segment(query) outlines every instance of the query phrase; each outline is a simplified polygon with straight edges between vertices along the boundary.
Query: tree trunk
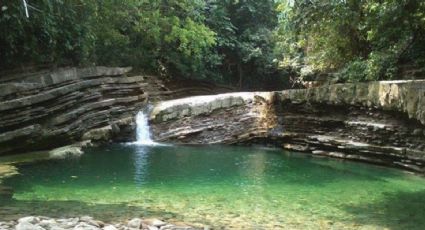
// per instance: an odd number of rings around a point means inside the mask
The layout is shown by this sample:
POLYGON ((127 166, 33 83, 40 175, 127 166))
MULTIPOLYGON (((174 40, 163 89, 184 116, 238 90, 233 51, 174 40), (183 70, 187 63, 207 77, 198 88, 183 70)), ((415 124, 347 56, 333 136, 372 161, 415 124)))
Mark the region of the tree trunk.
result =
POLYGON ((239 78, 239 87, 240 91, 242 89, 243 79, 243 72, 242 67, 240 63, 238 63, 237 67, 239 78))

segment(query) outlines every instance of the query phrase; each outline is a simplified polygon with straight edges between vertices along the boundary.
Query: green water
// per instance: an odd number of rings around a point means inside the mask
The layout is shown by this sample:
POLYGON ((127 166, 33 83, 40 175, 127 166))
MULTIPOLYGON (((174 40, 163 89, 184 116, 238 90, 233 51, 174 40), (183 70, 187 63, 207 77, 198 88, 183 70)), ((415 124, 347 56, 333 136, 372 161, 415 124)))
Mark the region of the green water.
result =
POLYGON ((396 170, 369 165, 323 158, 313 158, 307 155, 287 152, 276 149, 213 146, 197 147, 169 147, 165 146, 149 147, 118 145, 88 149, 82 157, 73 159, 42 161, 19 165, 20 175, 4 180, 4 185, 13 187, 15 191, 13 200, 0 205, 0 219, 14 218, 20 215, 44 215, 56 217, 90 215, 103 220, 118 221, 138 216, 145 217, 157 217, 168 221, 205 224, 217 229, 413 229, 425 229, 425 179, 396 170))

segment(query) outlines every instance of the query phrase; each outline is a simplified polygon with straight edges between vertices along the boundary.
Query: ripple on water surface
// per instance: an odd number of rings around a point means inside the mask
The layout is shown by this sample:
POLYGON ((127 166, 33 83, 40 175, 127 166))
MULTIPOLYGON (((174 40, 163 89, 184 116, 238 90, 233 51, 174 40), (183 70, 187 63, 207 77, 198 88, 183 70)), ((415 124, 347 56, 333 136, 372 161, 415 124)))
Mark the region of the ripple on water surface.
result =
POLYGON ((313 158, 307 155, 282 151, 277 149, 214 146, 196 147, 117 145, 104 147, 88 149, 81 158, 73 159, 42 161, 18 166, 21 174, 5 180, 3 185, 13 187, 15 192, 12 200, 0 205, 0 219, 14 218, 18 215, 76 216, 90 215, 103 220, 118 221, 137 216, 149 216, 158 217, 171 221, 179 221, 208 224, 213 227, 259 229, 298 229, 303 228, 318 229, 425 229, 425 179, 396 170, 351 162, 313 158))

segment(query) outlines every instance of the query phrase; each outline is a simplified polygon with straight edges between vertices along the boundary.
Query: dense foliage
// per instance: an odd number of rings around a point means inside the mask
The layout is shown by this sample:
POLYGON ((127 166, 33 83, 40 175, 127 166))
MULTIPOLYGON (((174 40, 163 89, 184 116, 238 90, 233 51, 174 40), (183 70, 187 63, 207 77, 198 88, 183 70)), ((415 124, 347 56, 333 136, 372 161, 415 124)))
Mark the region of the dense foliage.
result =
POLYGON ((8 1, 2 7, 2 15, 0 19, 0 25, 2 34, 0 38, 2 67, 14 66, 34 62, 38 64, 45 63, 84 65, 92 63, 108 65, 131 65, 154 71, 165 66, 175 68, 184 73, 195 73, 203 68, 204 63, 203 59, 215 43, 215 32, 204 25, 204 17, 201 12, 206 5, 201 1, 191 0, 182 1, 176 0, 159 1, 151 0, 128 0, 124 1, 110 0, 93 1, 73 0, 59 1, 41 0, 30 3, 37 8, 30 8, 30 18, 25 17, 23 6, 20 1, 8 1))
POLYGON ((241 85, 257 84, 262 81, 266 81, 268 77, 275 76, 277 64, 273 62, 274 56, 273 51, 274 47, 273 36, 273 32, 277 25, 277 14, 274 1, 270 0, 265 0, 261 1, 255 0, 245 0, 241 1, 229 0, 208 1, 207 25, 217 33, 217 43, 216 50, 222 59, 220 66, 222 78, 230 80, 235 85, 243 86, 241 85))
POLYGON ((1 68, 14 68, 29 64, 36 65, 44 64, 61 66, 66 65, 129 65, 148 71, 167 75, 200 78, 209 78, 226 83, 242 86, 244 77, 254 81, 276 70, 271 67, 273 47, 271 40, 273 30, 277 21, 274 1, 268 0, 259 2, 254 0, 237 1, 233 0, 216 1, 186 0, 127 0, 123 1, 113 0, 86 1, 80 0, 65 0, 59 1, 40 0, 36 1, 28 1, 30 17, 26 18, 24 6, 21 1, 9 1, 2 3, 0 22, 1 68))
POLYGON ((131 66, 147 71, 167 76, 211 79, 243 88, 259 88, 268 84, 277 87, 284 84, 283 80, 288 78, 292 70, 299 70, 301 74, 315 72, 331 72, 341 80, 356 81, 395 78, 400 72, 400 67, 407 65, 420 66, 425 63, 425 1, 419 0, 208 0, 27 0, 29 13, 27 18, 23 1, 1 1, 0 8, 0 69, 11 69, 26 66, 112 65, 131 66))
POLYGON ((420 0, 298 0, 281 0, 278 8, 280 12, 279 47, 285 56, 281 64, 288 65, 307 65, 311 70, 333 72, 338 72, 337 76, 345 80, 355 81, 364 80, 391 79, 396 77, 399 72, 398 68, 404 64, 416 66, 423 66, 425 59, 425 2, 420 0))

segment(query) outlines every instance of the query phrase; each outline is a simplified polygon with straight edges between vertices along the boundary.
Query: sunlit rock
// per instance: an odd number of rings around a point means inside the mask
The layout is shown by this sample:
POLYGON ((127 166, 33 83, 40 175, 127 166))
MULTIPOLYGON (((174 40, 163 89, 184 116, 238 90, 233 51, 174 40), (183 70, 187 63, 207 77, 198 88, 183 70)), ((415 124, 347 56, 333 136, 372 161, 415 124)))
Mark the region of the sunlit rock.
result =
POLYGON ((50 151, 49 154, 51 159, 61 159, 69 157, 78 157, 82 155, 83 154, 83 150, 82 152, 81 147, 73 146, 67 146, 59 148, 50 151))
POLYGON ((249 139, 265 133, 268 129, 272 127, 275 120, 274 113, 268 111, 273 103, 274 93, 270 92, 255 92, 253 93, 234 93, 206 96, 200 96, 161 102, 154 106, 150 118, 152 122, 152 128, 154 136, 158 141, 168 141, 180 143, 193 143, 200 144, 223 143, 234 143, 240 141, 249 139))

